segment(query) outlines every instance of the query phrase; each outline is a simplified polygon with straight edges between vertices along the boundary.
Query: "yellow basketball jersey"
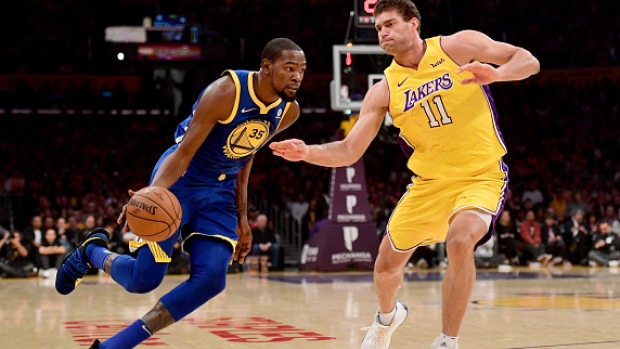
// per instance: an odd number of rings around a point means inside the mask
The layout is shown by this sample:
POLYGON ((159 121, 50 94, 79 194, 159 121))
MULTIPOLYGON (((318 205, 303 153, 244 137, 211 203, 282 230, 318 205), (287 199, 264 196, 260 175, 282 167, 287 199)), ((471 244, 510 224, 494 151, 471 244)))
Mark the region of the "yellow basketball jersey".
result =
POLYGON ((395 60, 385 71, 390 93, 389 111, 392 116, 394 125, 400 129, 402 138, 415 149, 406 166, 423 179, 454 178, 474 175, 496 163, 499 170, 499 161, 506 151, 501 134, 498 128, 494 103, 488 87, 475 84, 461 85, 461 79, 472 77, 470 73, 457 74, 459 67, 441 48, 439 36, 425 40, 427 47, 417 69, 400 66, 395 60))

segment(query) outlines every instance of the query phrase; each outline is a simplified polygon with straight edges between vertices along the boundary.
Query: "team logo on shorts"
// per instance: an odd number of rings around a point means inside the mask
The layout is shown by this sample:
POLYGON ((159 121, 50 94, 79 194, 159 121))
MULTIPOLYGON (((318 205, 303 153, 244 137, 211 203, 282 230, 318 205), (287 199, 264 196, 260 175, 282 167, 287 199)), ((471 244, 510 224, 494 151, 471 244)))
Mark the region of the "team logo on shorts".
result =
POLYGON ((238 125, 229 135, 226 144, 223 148, 224 153, 229 158, 234 159, 238 159, 252 154, 258 150, 268 137, 270 133, 270 122, 265 120, 257 120, 248 120, 238 125))

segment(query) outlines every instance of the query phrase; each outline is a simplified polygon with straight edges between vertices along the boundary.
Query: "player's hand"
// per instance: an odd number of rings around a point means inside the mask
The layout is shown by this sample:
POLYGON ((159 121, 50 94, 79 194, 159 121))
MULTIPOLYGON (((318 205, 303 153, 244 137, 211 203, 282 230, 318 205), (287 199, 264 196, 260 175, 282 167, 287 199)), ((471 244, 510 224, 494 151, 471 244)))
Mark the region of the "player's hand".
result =
POLYGON ((457 73, 460 74, 464 72, 471 72, 474 76, 470 78, 463 79, 461 82, 462 85, 471 84, 487 85, 500 80, 500 75, 496 68, 489 64, 486 64, 475 61, 461 66, 457 73))
POLYGON ((304 141, 297 139, 289 139, 284 141, 276 142, 272 142, 269 146, 272 151, 274 155, 282 157, 287 160, 292 161, 300 161, 305 159, 309 154, 309 148, 304 141))
POLYGON ((233 256, 233 260, 235 260, 242 264, 244 261, 246 256, 251 252, 252 244, 252 235, 247 219, 239 219, 237 227, 237 231, 238 239, 233 256))
MULTIPOLYGON (((123 227, 121 231, 123 233, 127 232, 129 229, 127 222, 125 218, 128 204, 125 204, 123 207, 121 212, 118 217, 117 222, 119 225, 124 223, 123 227)), ((135 193, 136 192, 130 189, 128 192, 130 199, 135 193)))

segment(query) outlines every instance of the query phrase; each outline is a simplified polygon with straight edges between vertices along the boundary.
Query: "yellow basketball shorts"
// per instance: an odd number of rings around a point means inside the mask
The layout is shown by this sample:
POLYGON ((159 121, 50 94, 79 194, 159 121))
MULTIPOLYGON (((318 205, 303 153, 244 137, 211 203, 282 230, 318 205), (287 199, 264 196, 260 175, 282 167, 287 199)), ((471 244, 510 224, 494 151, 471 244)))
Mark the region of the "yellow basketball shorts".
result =
POLYGON ((407 251, 417 247, 445 241, 450 222, 458 212, 469 209, 477 209, 491 214, 494 218, 501 213, 508 184, 507 167, 501 163, 470 177, 426 180, 414 178, 392 213, 387 226, 387 234, 395 250, 402 251, 407 251))

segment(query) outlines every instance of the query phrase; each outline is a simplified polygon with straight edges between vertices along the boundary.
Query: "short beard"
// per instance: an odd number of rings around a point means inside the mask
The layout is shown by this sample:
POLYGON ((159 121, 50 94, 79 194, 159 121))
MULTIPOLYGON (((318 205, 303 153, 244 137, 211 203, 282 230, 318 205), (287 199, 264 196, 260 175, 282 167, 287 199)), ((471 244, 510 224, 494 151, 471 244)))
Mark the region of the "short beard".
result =
POLYGON ((278 94, 281 99, 286 102, 292 102, 296 100, 296 93, 292 96, 289 97, 284 91, 279 91, 278 94))

